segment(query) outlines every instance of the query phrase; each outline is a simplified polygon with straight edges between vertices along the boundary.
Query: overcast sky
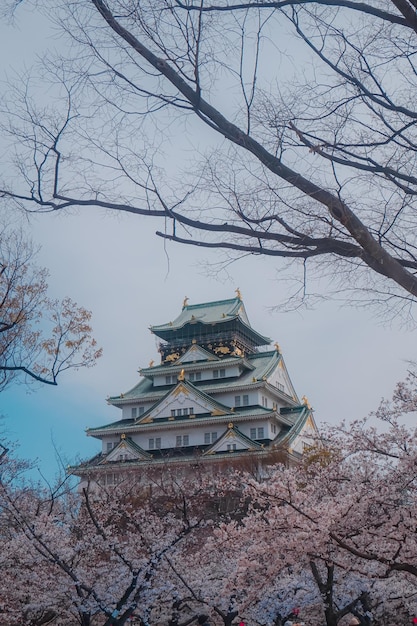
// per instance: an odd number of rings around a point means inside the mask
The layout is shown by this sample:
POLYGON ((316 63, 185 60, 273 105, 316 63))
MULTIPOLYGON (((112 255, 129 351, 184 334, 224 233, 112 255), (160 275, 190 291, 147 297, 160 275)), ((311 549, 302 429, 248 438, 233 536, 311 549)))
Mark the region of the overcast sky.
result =
MULTIPOLYGON (((176 317, 180 311, 184 297, 188 295, 190 304, 234 297, 236 287, 240 288, 250 321, 257 330, 280 344, 293 383, 299 396, 306 395, 314 408, 317 423, 362 417, 377 406, 381 398, 389 396, 396 382, 405 376, 408 361, 415 359, 415 333, 395 325, 382 326, 371 311, 342 307, 334 302, 323 302, 313 310, 289 313, 276 308, 287 296, 285 283, 279 281, 279 268, 273 260, 250 257, 230 265, 227 272, 212 277, 205 267, 217 261, 217 253, 170 244, 166 247, 154 234, 158 224, 134 216, 113 214, 85 209, 71 215, 44 215, 32 220, 28 229, 35 243, 42 245, 37 261, 50 270, 50 295, 61 298, 67 295, 93 311, 94 334, 105 352, 96 367, 64 375, 57 388, 45 387, 28 394, 24 387, 14 386, 1 395, 1 412, 5 415, 4 425, 8 438, 19 445, 19 455, 36 460, 41 474, 51 480, 57 470, 55 447, 65 464, 91 456, 99 451, 99 442, 85 437, 84 430, 119 418, 119 409, 107 406, 105 397, 129 390, 138 380, 137 369, 158 358, 156 338, 149 333, 149 326, 166 322, 176 317)), ((33 15, 26 16, 22 7, 15 26, 0 25, 1 59, 3 80, 22 64, 30 65, 34 54, 45 46, 45 34, 33 15)))

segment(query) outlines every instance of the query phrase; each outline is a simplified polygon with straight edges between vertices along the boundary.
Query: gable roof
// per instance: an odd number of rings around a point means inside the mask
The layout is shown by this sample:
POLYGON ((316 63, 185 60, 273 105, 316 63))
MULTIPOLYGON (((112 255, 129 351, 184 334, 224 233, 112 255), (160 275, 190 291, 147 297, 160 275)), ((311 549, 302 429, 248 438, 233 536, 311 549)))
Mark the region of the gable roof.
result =
POLYGON ((188 381, 184 380, 179 382, 172 388, 146 412, 136 420, 136 423, 145 423, 151 420, 156 419, 163 413, 163 417, 167 418, 171 403, 185 395, 188 405, 192 404, 193 407, 197 406, 205 409, 205 413, 209 412, 213 415, 228 415, 231 411, 231 408, 217 401, 207 394, 203 392, 188 381))
POLYGON ((199 361, 217 361, 222 360, 218 356, 214 354, 209 352, 194 342, 188 350, 175 361, 175 364, 191 363, 199 361))
POLYGON ((203 456, 207 455, 216 454, 223 452, 229 452, 226 445, 236 445, 235 449, 240 451, 245 450, 263 450, 263 445, 251 439, 245 435, 231 422, 228 426, 227 430, 214 442, 212 446, 203 453, 203 456))
POLYGON ((103 464, 111 462, 120 462, 120 454, 127 455, 128 459, 122 459, 125 460, 142 460, 146 461, 152 459, 152 455, 144 450, 131 439, 122 435, 119 443, 106 455, 101 459, 100 464, 103 464))

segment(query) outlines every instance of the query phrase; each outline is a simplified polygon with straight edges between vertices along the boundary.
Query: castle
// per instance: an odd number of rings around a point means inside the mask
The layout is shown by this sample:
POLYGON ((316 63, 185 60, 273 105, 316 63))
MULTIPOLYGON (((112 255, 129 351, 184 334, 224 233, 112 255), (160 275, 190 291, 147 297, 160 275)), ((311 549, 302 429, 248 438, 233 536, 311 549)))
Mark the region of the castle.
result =
POLYGON ((151 332, 159 338, 160 364, 150 362, 149 367, 140 370, 141 380, 128 392, 108 398, 108 403, 122 410, 121 418, 109 424, 87 429, 87 435, 101 440, 101 451, 91 459, 69 469, 83 480, 93 480, 104 485, 116 484, 126 472, 137 472, 167 464, 179 468, 193 466, 197 463, 207 467, 220 462, 235 463, 249 459, 260 466, 270 463, 281 453, 289 462, 298 460, 317 432, 311 408, 305 398, 300 401, 291 382, 278 343, 271 348, 271 340, 252 329, 240 293, 237 289, 235 298, 193 305, 185 299, 180 313, 173 321, 151 327, 151 332))

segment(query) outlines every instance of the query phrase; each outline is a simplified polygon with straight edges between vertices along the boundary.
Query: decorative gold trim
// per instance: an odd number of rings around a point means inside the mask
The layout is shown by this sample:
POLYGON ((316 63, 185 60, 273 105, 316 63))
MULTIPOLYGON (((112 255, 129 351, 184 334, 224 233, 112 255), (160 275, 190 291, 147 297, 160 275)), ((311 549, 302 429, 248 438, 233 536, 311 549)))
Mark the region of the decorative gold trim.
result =
POLYGON ((214 353, 217 354, 229 354, 230 352, 230 348, 226 346, 219 346, 214 349, 214 353))
POLYGON ((311 409, 312 408, 306 396, 304 394, 302 397, 302 401, 305 406, 309 409, 311 409))
POLYGON ((172 393, 172 394, 174 397, 178 396, 181 392, 188 396, 190 392, 189 391, 182 383, 176 387, 172 393))

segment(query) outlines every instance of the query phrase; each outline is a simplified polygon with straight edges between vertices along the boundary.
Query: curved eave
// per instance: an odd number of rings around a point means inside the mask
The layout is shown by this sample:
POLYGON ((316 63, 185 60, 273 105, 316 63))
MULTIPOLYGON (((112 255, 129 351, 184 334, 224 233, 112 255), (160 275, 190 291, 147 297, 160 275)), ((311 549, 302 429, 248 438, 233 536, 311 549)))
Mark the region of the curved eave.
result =
POLYGON ((122 393, 118 396, 111 396, 106 399, 107 403, 118 407, 129 402, 137 400, 140 396, 140 392, 149 392, 152 388, 152 384, 150 380, 146 378, 142 378, 139 382, 134 385, 129 391, 122 393))
POLYGON ((106 465, 93 465, 89 462, 75 466, 71 466, 67 468, 67 473, 84 478, 90 477, 94 480, 94 476, 117 470, 123 471, 140 469, 147 467, 151 469, 159 465, 195 466, 200 463, 205 464, 220 463, 238 461, 242 459, 247 459, 248 455, 262 459, 277 451, 268 446, 262 449, 227 451, 223 453, 219 453, 210 455, 200 455, 197 457, 191 454, 177 457, 168 457, 154 458, 148 461, 127 461, 113 462, 106 465))
POLYGON ((246 369, 251 371, 255 369, 253 365, 244 357, 229 357, 219 358, 213 355, 212 361, 200 361, 181 363, 177 364, 163 365, 145 368, 139 370, 139 373, 143 376, 149 379, 153 378, 158 375, 173 375, 178 374, 183 370, 187 372, 191 372, 195 370, 204 370, 217 369, 221 363, 221 367, 225 367, 228 365, 242 365, 246 369))
POLYGON ((242 307, 246 315, 243 303, 240 298, 229 299, 209 302, 183 306, 181 313, 174 320, 167 323, 149 327, 152 333, 156 334, 160 331, 176 329, 184 327, 188 323, 192 322, 195 320, 201 320, 203 315, 207 317, 207 323, 214 323, 221 319, 229 318, 230 319, 236 317, 242 307), (214 309, 221 309, 217 313, 213 315, 214 309))
POLYGON ((287 433, 281 438, 280 438, 278 434, 277 441, 280 446, 284 446, 289 448, 296 438, 299 436, 307 421, 311 417, 315 425, 315 422, 313 417, 312 410, 307 406, 303 404, 300 414, 298 418, 287 433))
POLYGON ((264 380, 273 373, 276 368, 281 360, 282 360, 282 356, 279 352, 275 350, 270 352, 271 356, 269 362, 267 362, 263 368, 258 371, 256 376, 257 380, 264 380))
MULTIPOLYGON (((262 380, 250 381, 242 381, 238 378, 232 376, 233 380, 228 380, 227 378, 217 379, 210 381, 200 381, 195 386, 200 392, 212 394, 220 393, 227 389, 235 391, 254 389, 266 386, 266 382, 262 380)), ((122 396, 110 397, 106 399, 108 404, 119 408, 139 401, 154 402, 159 402, 167 393, 166 387, 162 386, 158 391, 158 387, 147 390, 144 394, 130 395, 132 391, 122 396)), ((271 386, 272 390, 286 401, 296 404, 291 397, 271 386)), ((176 385, 171 385, 168 391, 171 391, 176 385)))
MULTIPOLYGON (((232 422, 237 425, 241 423, 252 421, 255 418, 262 416, 266 419, 275 419, 280 423, 291 426, 292 424, 286 420, 281 418, 280 414, 275 411, 265 409, 260 414, 259 410, 241 414, 237 414, 231 412, 221 415, 207 415, 204 417, 190 417, 182 419, 177 418, 174 420, 156 419, 151 422, 142 423, 133 419, 124 421, 124 423, 116 422, 106 426, 86 429, 86 435, 100 439, 105 436, 114 435, 120 435, 120 433, 130 434, 139 433, 145 431, 152 431, 164 429, 173 430, 185 428, 189 429, 190 423, 194 424, 205 425, 217 424, 222 421, 227 422, 232 422)), ((263 407, 258 408, 263 410, 263 407)))
POLYGON ((172 336, 174 334, 183 329, 188 325, 196 326, 201 325, 204 327, 209 328, 215 325, 221 325, 226 324, 232 321, 236 321, 240 323, 244 330, 258 346, 267 345, 271 343, 271 339, 262 335, 256 331, 250 326, 245 323, 237 313, 235 316, 228 315, 224 318, 218 320, 205 322, 201 319, 191 320, 187 320, 177 326, 170 326, 164 325, 159 327, 155 326, 150 328, 151 332, 167 342, 172 336))

